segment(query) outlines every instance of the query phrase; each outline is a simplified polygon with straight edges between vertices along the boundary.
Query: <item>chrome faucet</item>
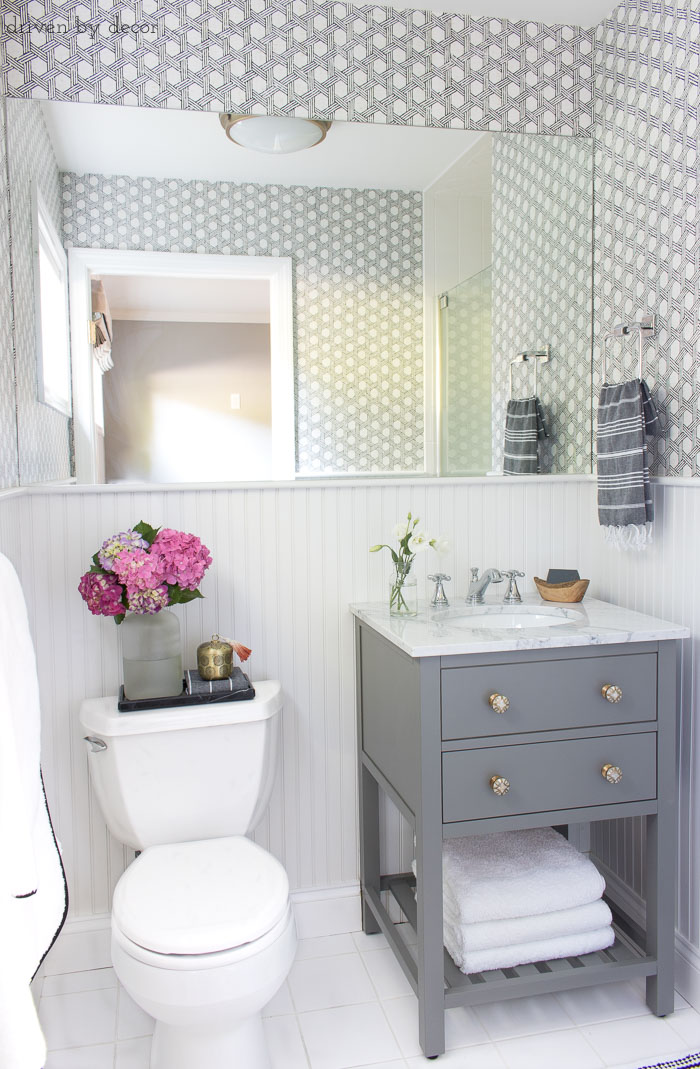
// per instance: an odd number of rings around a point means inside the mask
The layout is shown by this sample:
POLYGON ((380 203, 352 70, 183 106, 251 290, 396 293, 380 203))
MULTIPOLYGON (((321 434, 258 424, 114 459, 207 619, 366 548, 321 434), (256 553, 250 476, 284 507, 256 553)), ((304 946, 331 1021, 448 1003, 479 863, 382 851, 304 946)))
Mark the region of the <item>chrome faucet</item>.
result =
POLYGON ((486 569, 480 578, 478 568, 473 567, 471 570, 471 582, 465 599, 468 604, 482 604, 484 601, 484 595, 486 590, 490 583, 498 583, 503 581, 503 576, 499 570, 494 568, 486 569))

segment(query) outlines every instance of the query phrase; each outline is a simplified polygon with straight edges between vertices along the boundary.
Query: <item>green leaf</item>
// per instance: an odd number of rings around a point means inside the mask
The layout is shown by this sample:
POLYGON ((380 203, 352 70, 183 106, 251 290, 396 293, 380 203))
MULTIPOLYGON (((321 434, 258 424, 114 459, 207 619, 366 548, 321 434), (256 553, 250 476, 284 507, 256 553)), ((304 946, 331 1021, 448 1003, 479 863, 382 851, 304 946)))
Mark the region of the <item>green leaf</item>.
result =
POLYGON ((102 567, 99 561, 99 557, 97 551, 92 557, 91 559, 93 563, 94 566, 102 571, 102 567))
POLYGON ((170 604, 185 604, 195 599, 204 597, 199 590, 192 590, 180 588, 178 585, 169 585, 168 583, 167 587, 170 604))
POLYGON ((121 613, 123 614, 116 615, 114 618, 115 623, 118 625, 122 623, 125 618, 126 613, 121 613))
POLYGON ((139 521, 132 529, 139 534, 151 545, 156 537, 160 528, 155 528, 143 521, 139 521))
POLYGON ((101 566, 97 564, 94 564, 90 567, 89 572, 95 574, 107 574, 101 566))
POLYGON ((400 563, 400 558, 394 550, 389 547, 386 548, 390 548, 391 555, 394 563, 396 564, 400 563))
POLYGON ((204 597, 199 590, 190 590, 186 589, 180 591, 180 603, 184 604, 196 599, 200 599, 204 597))

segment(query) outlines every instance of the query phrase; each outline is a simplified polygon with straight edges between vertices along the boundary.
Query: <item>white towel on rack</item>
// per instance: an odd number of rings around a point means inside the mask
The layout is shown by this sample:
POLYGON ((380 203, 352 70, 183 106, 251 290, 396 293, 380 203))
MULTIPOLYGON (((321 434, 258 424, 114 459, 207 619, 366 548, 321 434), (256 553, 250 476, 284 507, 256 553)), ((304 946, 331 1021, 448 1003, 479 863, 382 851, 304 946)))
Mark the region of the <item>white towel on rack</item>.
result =
POLYGON ((612 914, 607 904, 600 900, 569 909, 557 910, 547 913, 507 919, 464 924, 446 908, 444 914, 445 945, 449 946, 447 937, 452 945, 461 947, 462 954, 553 939, 595 931, 609 926, 612 922, 612 914))
POLYGON ((582 955, 605 949, 613 944, 615 937, 612 927, 607 926, 591 932, 578 933, 532 942, 465 952, 460 945, 450 945, 445 941, 446 948, 459 968, 466 973, 484 972, 488 970, 509 968, 534 962, 582 955))
POLYGON ((560 834, 550 827, 447 839, 443 845, 443 892, 446 909, 463 924, 542 914, 595 902, 602 896, 606 884, 595 866, 560 834))

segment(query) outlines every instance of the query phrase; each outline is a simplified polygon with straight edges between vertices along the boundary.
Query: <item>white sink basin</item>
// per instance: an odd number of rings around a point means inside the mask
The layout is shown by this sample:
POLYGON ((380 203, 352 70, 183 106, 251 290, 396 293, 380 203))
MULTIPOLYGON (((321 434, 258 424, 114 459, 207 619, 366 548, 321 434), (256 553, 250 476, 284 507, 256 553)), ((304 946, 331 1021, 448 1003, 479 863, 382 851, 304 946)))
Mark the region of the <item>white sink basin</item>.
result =
POLYGON ((455 614, 449 621, 450 626, 460 629, 471 630, 500 630, 504 629, 513 630, 556 627, 574 623, 581 615, 574 610, 562 608, 551 609, 529 606, 495 606, 486 608, 479 606, 455 614))

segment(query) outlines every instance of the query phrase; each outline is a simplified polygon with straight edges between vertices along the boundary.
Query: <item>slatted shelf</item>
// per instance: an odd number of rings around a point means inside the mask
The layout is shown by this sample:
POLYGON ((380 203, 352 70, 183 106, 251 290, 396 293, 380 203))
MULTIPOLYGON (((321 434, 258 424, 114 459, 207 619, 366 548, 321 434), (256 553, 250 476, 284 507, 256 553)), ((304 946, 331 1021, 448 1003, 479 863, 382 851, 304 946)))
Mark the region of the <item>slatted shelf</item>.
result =
MULTIPOLYGON (((445 971, 445 1007, 483 1003, 605 982, 616 982, 636 976, 647 976, 656 972, 656 958, 647 955, 629 933, 627 920, 615 916, 613 926, 616 938, 612 947, 594 953, 544 961, 504 969, 464 975, 456 966, 446 950, 444 955, 445 971)), ((388 940, 397 952, 401 965, 415 990, 417 984, 417 965, 415 948, 407 945, 376 894, 365 892, 367 901, 388 940)), ((409 873, 381 877, 381 889, 390 892, 415 931, 416 925, 415 878, 409 873)))

